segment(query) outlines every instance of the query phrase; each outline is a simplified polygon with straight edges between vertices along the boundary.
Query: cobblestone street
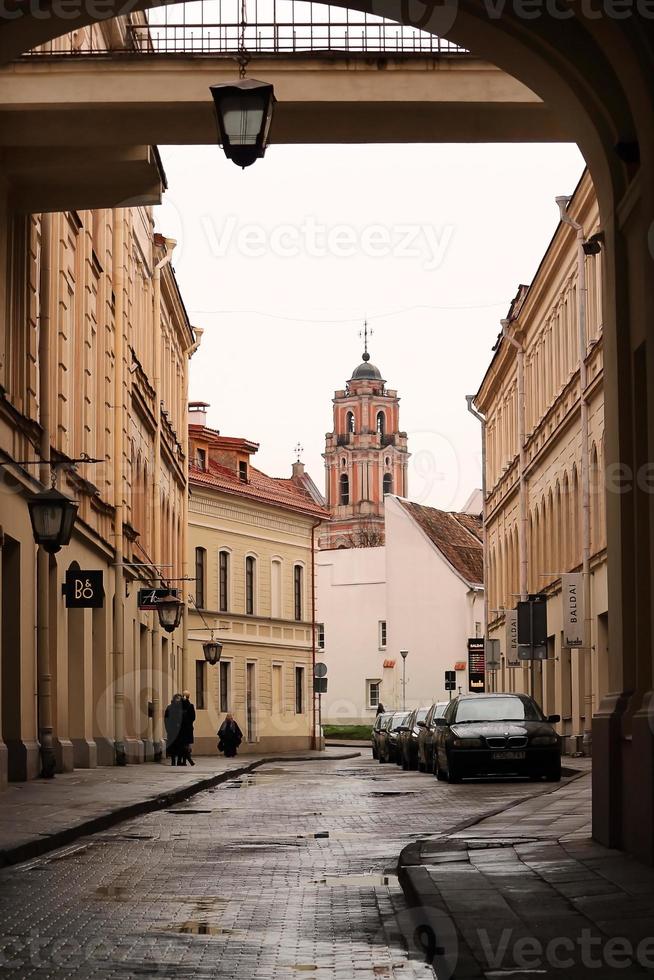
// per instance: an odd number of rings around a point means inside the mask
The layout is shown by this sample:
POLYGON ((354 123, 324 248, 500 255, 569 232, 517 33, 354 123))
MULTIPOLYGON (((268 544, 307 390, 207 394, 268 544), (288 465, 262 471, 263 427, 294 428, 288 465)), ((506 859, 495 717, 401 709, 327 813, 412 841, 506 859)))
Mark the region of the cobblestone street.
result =
POLYGON ((364 748, 362 759, 276 764, 204 792, 177 806, 143 816, 27 863, 0 871, 0 904, 3 977, 92 977, 116 980, 146 976, 205 978, 288 978, 310 972, 318 977, 364 980, 375 977, 427 978, 433 973, 416 958, 407 960, 406 937, 412 935, 411 915, 394 875, 400 850, 417 836, 438 834, 532 795, 552 790, 545 784, 506 781, 447 786, 426 775, 403 773, 394 766, 379 766, 364 748))

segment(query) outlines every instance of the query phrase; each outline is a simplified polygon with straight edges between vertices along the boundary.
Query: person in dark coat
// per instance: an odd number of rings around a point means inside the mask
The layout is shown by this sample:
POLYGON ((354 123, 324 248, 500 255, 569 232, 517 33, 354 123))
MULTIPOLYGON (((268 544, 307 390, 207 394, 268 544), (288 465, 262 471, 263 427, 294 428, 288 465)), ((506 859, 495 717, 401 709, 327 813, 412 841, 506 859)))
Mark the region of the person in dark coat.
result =
POLYGON ((380 702, 379 702, 376 713, 376 716, 380 716, 378 715, 385 713, 385 709, 382 703, 380 702))
POLYGON ((184 691, 182 701, 183 712, 181 729, 180 734, 180 739, 183 749, 183 756, 181 764, 184 765, 188 762, 191 766, 195 765, 192 755, 192 747, 194 740, 194 723, 196 719, 196 713, 194 704, 190 701, 190 691, 184 691))
POLYGON ((164 722, 166 733, 166 754, 171 760, 171 765, 175 766, 182 763, 184 752, 183 744, 181 740, 181 733, 182 729, 184 708, 182 702, 182 696, 178 693, 174 694, 170 703, 165 710, 164 717, 164 722))
POLYGON ((242 739, 242 733, 231 713, 228 713, 218 732, 218 750, 224 752, 225 757, 232 757, 236 756, 238 747, 241 743, 242 739))

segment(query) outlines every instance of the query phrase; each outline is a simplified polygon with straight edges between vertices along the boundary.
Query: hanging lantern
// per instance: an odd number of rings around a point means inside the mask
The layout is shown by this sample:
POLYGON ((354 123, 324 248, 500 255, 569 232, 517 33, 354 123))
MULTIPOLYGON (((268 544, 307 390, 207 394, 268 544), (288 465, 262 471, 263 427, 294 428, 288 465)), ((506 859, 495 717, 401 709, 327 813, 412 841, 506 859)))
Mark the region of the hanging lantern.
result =
POLYGON ((27 503, 35 542, 47 552, 53 554, 69 543, 78 509, 78 504, 54 488, 29 496, 27 503))
POLYGON ((239 82, 209 86, 215 104, 219 133, 219 141, 227 157, 243 169, 264 156, 267 144, 275 100, 273 85, 252 79, 242 78, 239 82))
POLYGON ((203 648, 205 659, 210 665, 214 665, 218 663, 221 657, 223 645, 220 641, 214 640, 213 635, 211 639, 203 644, 203 648))
POLYGON ((168 634, 173 632, 180 626, 184 605, 176 596, 171 593, 158 599, 156 605, 160 625, 168 634))

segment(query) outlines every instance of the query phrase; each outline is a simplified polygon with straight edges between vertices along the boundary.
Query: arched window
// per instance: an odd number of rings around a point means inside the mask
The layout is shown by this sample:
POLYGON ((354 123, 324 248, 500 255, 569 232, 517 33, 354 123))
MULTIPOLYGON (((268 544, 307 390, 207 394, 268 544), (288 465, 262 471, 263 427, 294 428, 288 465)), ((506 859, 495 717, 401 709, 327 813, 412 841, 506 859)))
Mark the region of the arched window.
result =
POLYGON ((299 565, 294 565, 294 617, 296 621, 301 621, 303 617, 303 567, 299 565))
POLYGON ((340 504, 345 505, 349 504, 349 478, 347 474, 342 474, 340 478, 340 504))
POLYGON ((206 550, 200 547, 195 549, 195 603, 198 608, 205 608, 205 593, 206 571, 206 550))
POLYGON ((354 415, 352 411, 348 411, 346 417, 346 429, 347 433, 355 433, 355 422, 354 415))
POLYGON ((255 610, 255 581, 256 561, 253 556, 246 556, 246 597, 245 610, 247 615, 253 615, 255 610))
POLYGON ((273 558, 271 564, 271 616, 278 619, 282 617, 282 560, 278 558, 273 558))
POLYGON ((383 477, 383 495, 392 494, 392 475, 389 473, 385 473, 383 477))
POLYGON ((219 611, 224 612, 228 612, 229 582, 229 561, 230 559, 229 552, 222 550, 219 553, 219 611))
POLYGON ((376 427, 377 433, 383 436, 385 433, 385 414, 382 410, 377 413, 376 423, 376 427))

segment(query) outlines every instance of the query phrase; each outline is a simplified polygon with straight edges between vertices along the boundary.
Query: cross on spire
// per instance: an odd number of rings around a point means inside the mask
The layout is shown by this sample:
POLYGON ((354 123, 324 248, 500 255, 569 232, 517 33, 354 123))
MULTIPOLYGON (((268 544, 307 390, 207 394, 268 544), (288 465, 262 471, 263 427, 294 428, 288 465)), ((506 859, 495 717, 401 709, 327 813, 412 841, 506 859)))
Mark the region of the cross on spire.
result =
POLYGON ((296 445, 293 450, 296 456, 296 462, 301 462, 301 456, 305 448, 298 441, 296 445))
POLYGON ((364 339, 364 349, 363 360, 367 362, 370 358, 368 351, 368 337, 373 335, 373 329, 368 327, 367 319, 364 320, 364 329, 359 331, 359 337, 364 339))

